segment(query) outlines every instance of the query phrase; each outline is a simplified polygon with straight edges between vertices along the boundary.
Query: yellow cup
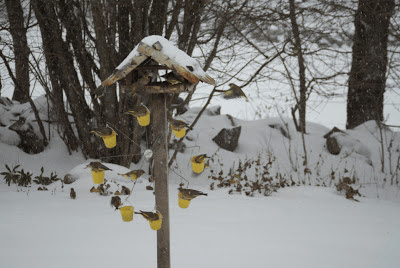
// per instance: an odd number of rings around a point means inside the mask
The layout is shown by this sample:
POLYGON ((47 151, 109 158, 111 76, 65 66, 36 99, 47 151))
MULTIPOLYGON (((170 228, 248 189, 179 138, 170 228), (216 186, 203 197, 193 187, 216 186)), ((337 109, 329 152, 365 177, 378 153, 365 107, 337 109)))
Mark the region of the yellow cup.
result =
POLYGON ((104 183, 104 175, 105 171, 96 171, 92 170, 91 172, 93 181, 95 184, 100 184, 104 183))
POLYGON ((159 215, 159 220, 151 221, 149 221, 151 229, 155 230, 159 230, 161 228, 162 222, 162 215, 159 213, 156 214, 159 215))
POLYGON ((194 157, 191 158, 192 170, 196 173, 202 173, 204 169, 205 163, 205 158, 201 163, 197 163, 194 159, 196 158, 194 157))
POLYGON ((114 131, 112 131, 112 134, 108 136, 101 136, 101 138, 102 138, 104 142, 106 147, 108 148, 112 148, 116 146, 116 132, 114 131))
POLYGON ((176 129, 172 127, 171 127, 174 133, 177 138, 181 138, 185 136, 186 132, 186 129, 184 128, 180 129, 176 129))
POLYGON ((137 116, 137 119, 140 126, 146 126, 150 124, 150 112, 147 108, 146 113, 144 116, 137 116))
POLYGON ((190 202, 190 200, 184 198, 182 194, 183 193, 178 193, 178 203, 179 207, 183 208, 187 208, 189 206, 190 202))
POLYGON ((129 222, 133 220, 133 214, 134 210, 132 206, 123 206, 125 207, 120 207, 119 209, 121 213, 122 218, 124 222, 129 222))

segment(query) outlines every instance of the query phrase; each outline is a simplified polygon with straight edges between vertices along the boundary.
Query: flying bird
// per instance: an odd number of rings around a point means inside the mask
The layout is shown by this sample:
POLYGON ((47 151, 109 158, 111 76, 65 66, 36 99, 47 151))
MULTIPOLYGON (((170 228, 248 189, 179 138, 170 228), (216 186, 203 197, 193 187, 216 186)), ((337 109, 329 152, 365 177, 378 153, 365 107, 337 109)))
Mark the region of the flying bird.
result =
POLYGON ((248 102, 248 98, 247 97, 240 87, 233 83, 231 83, 229 84, 230 88, 229 90, 224 91, 223 96, 223 98, 228 99, 229 99, 244 97, 248 102))
POLYGON ((119 175, 132 179, 130 180, 135 180, 141 176, 145 173, 145 171, 141 169, 137 170, 135 170, 127 172, 128 173, 122 174, 118 173, 118 175, 119 175))

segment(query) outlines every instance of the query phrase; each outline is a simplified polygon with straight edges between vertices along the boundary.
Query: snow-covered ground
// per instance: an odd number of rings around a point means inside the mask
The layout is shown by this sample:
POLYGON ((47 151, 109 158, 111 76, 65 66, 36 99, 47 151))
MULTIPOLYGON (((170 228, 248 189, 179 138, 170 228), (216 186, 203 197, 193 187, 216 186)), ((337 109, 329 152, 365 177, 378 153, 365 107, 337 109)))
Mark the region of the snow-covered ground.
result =
MULTIPOLYGON (((389 158, 395 169, 399 151, 399 133, 387 130, 383 132, 387 141, 392 140, 391 155, 385 152, 385 173, 381 172, 380 144, 377 139, 379 132, 373 122, 367 123, 341 137, 346 145, 340 155, 334 156, 326 152, 324 136, 330 129, 316 124, 308 124, 309 134, 305 137, 309 172, 304 172, 304 155, 301 139, 290 123, 286 126, 279 117, 254 121, 241 120, 222 115, 211 115, 212 108, 204 114, 185 140, 186 151, 179 154, 169 176, 171 259, 172 267, 348 267, 398 267, 400 262, 400 191, 398 183, 391 184, 391 178, 398 179, 398 170, 390 177, 389 158), (237 193, 228 194, 230 187, 209 189, 218 173, 227 178, 234 173, 241 179, 245 174, 251 182, 265 174, 264 166, 272 177, 279 175, 296 186, 280 188, 268 196, 257 193, 252 197, 237 193), (211 140, 221 129, 222 127, 243 126, 237 149, 233 153, 220 148, 211 140), (187 210, 178 206, 178 189, 180 182, 187 183, 182 177, 189 181, 189 187, 209 193, 192 200, 187 210), (355 187, 363 196, 354 196, 359 202, 345 198, 344 194, 337 192, 335 186, 345 176, 356 179, 355 187), (210 166, 200 175, 194 175, 191 170, 189 158, 200 153, 211 155, 210 166), (238 173, 240 162, 252 164, 238 173), (289 133, 290 139, 282 135, 285 131, 289 133)), ((34 182, 31 187, 8 186, 1 175, 0 180, 0 267, 9 268, 18 267, 108 267, 119 266, 156 267, 156 231, 151 230, 147 221, 137 214, 131 222, 123 222, 120 213, 110 206, 111 195, 105 196, 89 192, 93 185, 90 170, 84 167, 93 159, 85 160, 80 153, 70 154, 55 133, 44 153, 29 156, 13 145, 0 143, 0 171, 5 171, 5 165, 12 167, 18 164, 27 171, 39 176, 42 165, 47 176, 54 170, 61 177, 68 173, 80 178, 74 183, 62 186, 59 181, 47 186, 48 191, 38 191, 34 182), (70 198, 70 187, 75 189, 78 197, 74 200, 70 198)), ((131 195, 122 197, 123 203, 133 205, 136 210, 154 210, 155 204, 153 192, 145 189, 151 184, 146 173, 135 186, 131 195)), ((134 184, 117 173, 126 173, 126 168, 116 165, 103 163, 112 169, 105 176, 111 186, 109 190, 114 191, 122 185, 132 188, 134 184)), ((199 109, 192 109, 180 118, 189 122, 193 121, 199 109)), ((132 165, 130 169, 147 168, 148 162, 143 160, 137 165, 132 165)), ((7 132, 4 128, 0 133, 7 142, 7 132)))

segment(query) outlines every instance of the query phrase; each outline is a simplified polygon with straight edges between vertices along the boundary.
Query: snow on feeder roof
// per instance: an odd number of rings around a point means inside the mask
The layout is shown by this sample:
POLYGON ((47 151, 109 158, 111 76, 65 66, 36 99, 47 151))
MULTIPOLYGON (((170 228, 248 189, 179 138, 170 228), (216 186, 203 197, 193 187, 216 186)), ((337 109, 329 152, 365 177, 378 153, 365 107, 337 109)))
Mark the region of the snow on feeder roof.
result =
POLYGON ((205 82, 209 84, 215 84, 214 79, 209 76, 203 69, 198 61, 176 47, 168 40, 160 36, 154 35, 144 38, 119 65, 107 79, 102 82, 102 86, 109 86, 128 75, 131 71, 135 69, 149 57, 160 64, 167 67, 180 75, 193 84, 198 84, 199 81, 205 82))

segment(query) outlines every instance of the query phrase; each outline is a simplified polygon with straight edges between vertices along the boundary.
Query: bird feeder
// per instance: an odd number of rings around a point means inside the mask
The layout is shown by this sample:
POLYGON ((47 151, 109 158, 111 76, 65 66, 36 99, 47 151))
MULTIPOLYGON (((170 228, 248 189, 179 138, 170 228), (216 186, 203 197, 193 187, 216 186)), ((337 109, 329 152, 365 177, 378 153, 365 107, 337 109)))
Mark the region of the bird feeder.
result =
POLYGON ((120 207, 119 209, 121 213, 122 219, 125 222, 129 222, 133 220, 133 214, 134 210, 133 206, 123 206, 125 207, 120 207))
POLYGON ((185 136, 186 134, 186 129, 184 128, 177 128, 171 125, 171 128, 174 134, 177 138, 181 138, 185 136))
POLYGON ((107 148, 112 148, 116 146, 116 137, 117 133, 114 130, 109 127, 105 127, 100 129, 91 131, 95 133, 102 138, 107 148))
POLYGON ((100 136, 103 140, 105 144, 106 147, 108 148, 112 148, 116 146, 116 132, 114 131, 112 131, 112 134, 108 136, 100 136))
POLYGON ((178 195, 178 203, 179 207, 183 208, 187 208, 189 206, 191 199, 185 198, 182 193, 179 192, 178 195))
POLYGON ((100 184, 104 183, 104 179, 105 171, 103 170, 99 171, 95 170, 93 170, 91 171, 93 182, 96 184, 100 184))
MULTIPOLYGON (((166 135, 167 131, 167 117, 166 94, 177 94, 185 92, 191 93, 200 81, 213 85, 215 84, 215 80, 207 74, 199 62, 178 48, 168 40, 160 36, 152 35, 143 39, 116 68, 113 72, 106 80, 102 81, 102 87, 107 87, 112 85, 119 80, 125 77, 135 69, 138 79, 136 82, 124 85, 125 92, 133 92, 139 95, 151 95, 152 107, 153 141, 156 146, 154 146, 154 168, 156 205, 160 210, 164 222, 161 227, 161 222, 154 221, 150 226, 155 229, 161 229, 157 233, 157 252, 158 264, 163 263, 163 267, 170 267, 169 209, 168 194, 168 143, 166 135), (167 72, 171 72, 179 78, 177 83, 171 83, 165 76, 166 81, 155 81, 159 76, 157 72, 161 70, 167 72), (150 80, 145 76, 151 76, 150 80)), ((143 119, 143 125, 149 124, 149 119, 143 119)), ((141 126, 141 118, 137 118, 141 126)))
POLYGON ((136 117, 138 121, 138 124, 141 126, 148 126, 150 123, 150 110, 146 108, 146 114, 143 116, 138 116, 136 117))
POLYGON ((197 162, 196 160, 196 156, 192 157, 191 160, 192 170, 196 173, 202 173, 204 169, 205 165, 205 159, 206 161, 205 157, 201 162, 197 162))
POLYGON ((159 218, 158 220, 154 220, 154 221, 149 220, 149 222, 151 229, 155 230, 159 230, 161 228, 162 222, 162 216, 158 211, 157 216, 158 214, 159 218))

